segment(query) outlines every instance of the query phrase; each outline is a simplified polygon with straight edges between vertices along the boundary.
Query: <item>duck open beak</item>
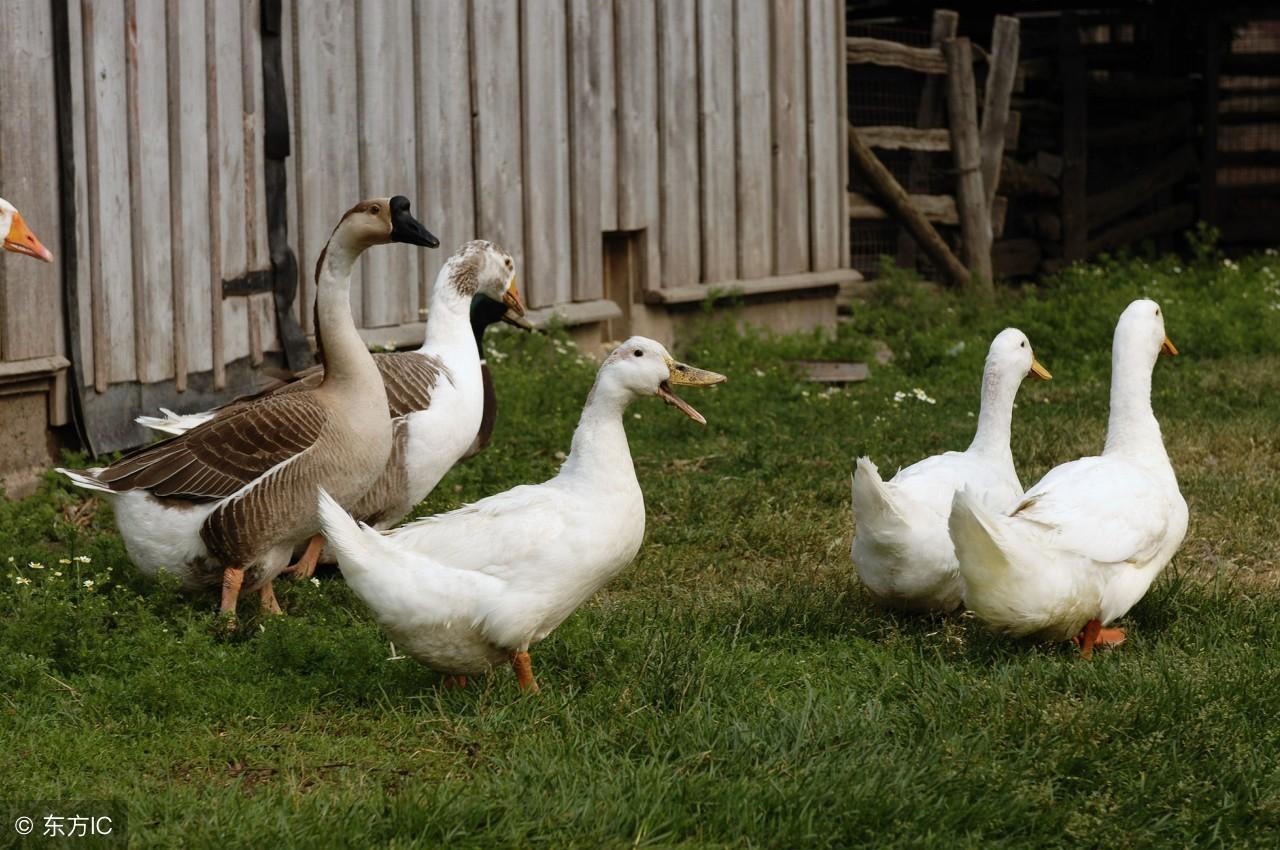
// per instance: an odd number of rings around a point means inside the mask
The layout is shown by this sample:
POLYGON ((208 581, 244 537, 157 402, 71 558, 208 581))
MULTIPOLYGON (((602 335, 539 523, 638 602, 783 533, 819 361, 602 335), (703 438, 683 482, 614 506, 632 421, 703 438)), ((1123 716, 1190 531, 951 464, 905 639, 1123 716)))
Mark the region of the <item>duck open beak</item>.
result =
POLYGON ((1051 380, 1052 376, 1050 372, 1036 359, 1033 356, 1033 361, 1030 369, 1030 373, 1040 380, 1051 380))
POLYGON ((20 213, 15 211, 12 217, 10 231, 3 244, 4 249, 14 253, 26 255, 49 263, 53 262, 53 255, 36 237, 29 229, 20 213))
POLYGON ((533 324, 523 316, 517 313, 513 309, 509 309, 499 318, 505 323, 526 331, 532 331, 535 329, 533 324))
POLYGON ((1173 356, 1178 355, 1178 350, 1169 338, 1166 336, 1163 341, 1160 352, 1173 356))
POLYGON ((518 292, 516 280, 516 276, 513 272, 508 287, 502 297, 502 301, 508 308, 508 314, 513 313, 517 316, 522 317, 525 313, 525 308, 518 292))
POLYGON ((686 402, 675 394, 671 387, 673 385, 696 386, 709 386, 721 383, 727 380, 726 376, 668 359, 669 378, 660 384, 656 394, 667 403, 675 407, 695 422, 706 425, 706 420, 702 415, 686 402))

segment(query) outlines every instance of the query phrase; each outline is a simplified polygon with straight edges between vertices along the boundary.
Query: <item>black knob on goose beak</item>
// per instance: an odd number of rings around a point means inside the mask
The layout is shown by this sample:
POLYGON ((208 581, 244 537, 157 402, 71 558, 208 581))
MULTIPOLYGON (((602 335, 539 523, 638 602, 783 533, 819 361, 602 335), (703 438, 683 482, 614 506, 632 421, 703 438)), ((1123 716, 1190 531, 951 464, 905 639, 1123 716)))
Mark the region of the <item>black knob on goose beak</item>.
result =
POLYGON ((390 237, 392 242, 399 242, 432 248, 439 248, 439 240, 431 233, 416 219, 410 213, 410 201, 404 196, 394 196, 390 202, 392 228, 390 237))

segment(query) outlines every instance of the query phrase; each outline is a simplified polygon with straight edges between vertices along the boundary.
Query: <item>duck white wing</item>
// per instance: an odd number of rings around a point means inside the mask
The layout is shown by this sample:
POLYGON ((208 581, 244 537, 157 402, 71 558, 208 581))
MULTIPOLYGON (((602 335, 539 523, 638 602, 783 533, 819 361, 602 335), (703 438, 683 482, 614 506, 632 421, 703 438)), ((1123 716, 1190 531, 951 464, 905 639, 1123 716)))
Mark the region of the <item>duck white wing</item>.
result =
POLYGON ((547 556, 549 542, 562 538, 571 508, 572 496, 550 483, 538 485, 522 485, 447 513, 418 520, 389 532, 387 536, 400 547, 429 556, 438 562, 460 570, 476 570, 509 579, 520 566, 541 563, 547 556))
POLYGON ((1011 513, 1011 519, 1038 527, 1046 545, 1080 554, 1099 564, 1142 564, 1154 556, 1168 538, 1170 517, 1168 498, 1160 484, 1149 472, 1126 458, 1105 456, 1085 458, 1054 468, 1027 493, 1011 513))

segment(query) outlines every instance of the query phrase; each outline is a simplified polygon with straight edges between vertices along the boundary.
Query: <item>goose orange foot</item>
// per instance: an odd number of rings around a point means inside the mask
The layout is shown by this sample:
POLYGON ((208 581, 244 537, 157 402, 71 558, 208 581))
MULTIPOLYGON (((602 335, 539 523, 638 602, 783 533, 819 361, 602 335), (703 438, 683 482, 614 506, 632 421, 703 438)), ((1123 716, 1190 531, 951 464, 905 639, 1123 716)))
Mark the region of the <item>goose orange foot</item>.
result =
POLYGON ((464 675, 445 675, 442 681, 441 686, 443 690, 464 689, 467 685, 467 677, 464 675))
POLYGON ((229 615, 234 619, 239 595, 244 579, 244 569, 237 567, 228 567, 223 570, 221 593, 220 614, 229 615))
POLYGON ((272 583, 270 581, 259 590, 260 598, 260 609, 264 614, 273 615, 279 615, 283 613, 281 608, 275 596, 272 583))
POLYGON ((306 580, 311 578, 315 571, 318 560, 325 544, 325 537, 321 534, 316 534, 310 539, 304 552, 297 562, 285 568, 281 573, 290 575, 293 579, 306 580))
POLYGON ((533 677, 531 659, 527 651, 513 653, 511 657, 511 663, 516 675, 520 690, 530 693, 538 693, 540 689, 533 677))
POLYGON ((1091 660, 1094 646, 1116 646, 1125 642, 1127 636, 1122 628, 1103 628, 1099 619, 1093 619, 1088 621, 1080 634, 1073 638, 1074 642, 1081 647, 1081 657, 1086 660, 1091 660))

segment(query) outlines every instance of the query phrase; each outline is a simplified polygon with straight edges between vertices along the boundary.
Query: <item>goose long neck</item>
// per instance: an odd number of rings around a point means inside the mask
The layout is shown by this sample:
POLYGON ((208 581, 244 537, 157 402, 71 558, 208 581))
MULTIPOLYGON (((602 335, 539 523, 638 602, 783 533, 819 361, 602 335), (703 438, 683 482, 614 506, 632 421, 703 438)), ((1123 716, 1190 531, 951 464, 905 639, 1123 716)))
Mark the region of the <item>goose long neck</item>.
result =
POLYGON ((367 347, 357 331, 350 309, 350 281, 352 268, 360 252, 349 248, 336 232, 326 247, 317 274, 316 317, 318 346, 321 360, 325 368, 323 384, 335 384, 362 383, 377 380, 378 372, 367 347))
POLYGON ((433 287, 422 350, 436 351, 457 346, 475 347, 479 342, 473 336, 470 320, 470 297, 460 292, 452 279, 453 263, 446 263, 438 275, 433 287))
POLYGON ((1012 466, 1012 456, 1010 447, 1012 412, 1014 403, 1021 381, 1021 376, 1012 373, 1007 369, 999 369, 997 364, 989 360, 984 369, 979 414, 976 432, 968 451, 997 460, 1006 460, 1012 466))
POLYGON ((617 486, 636 485, 635 473, 623 422, 623 414, 633 395, 599 377, 590 394, 573 437, 570 454, 562 469, 562 474, 570 474, 610 482, 617 486))
POLYGON ((1111 384, 1109 421, 1104 453, 1132 452, 1146 456, 1155 451, 1164 452, 1162 435, 1151 405, 1152 372, 1155 358, 1144 356, 1143 352, 1124 345, 1122 340, 1117 340, 1113 353, 1113 371, 1111 384))

